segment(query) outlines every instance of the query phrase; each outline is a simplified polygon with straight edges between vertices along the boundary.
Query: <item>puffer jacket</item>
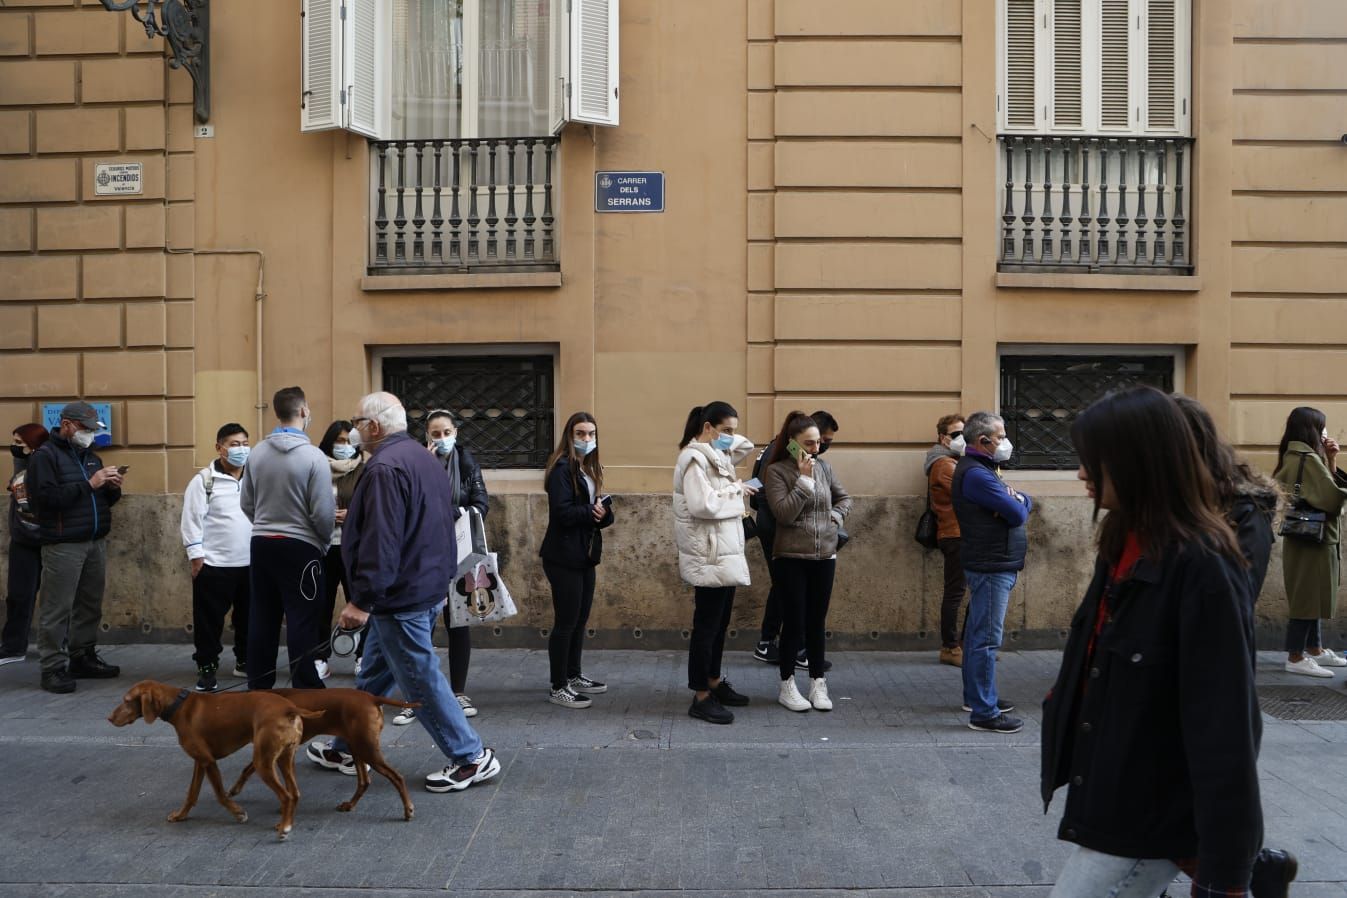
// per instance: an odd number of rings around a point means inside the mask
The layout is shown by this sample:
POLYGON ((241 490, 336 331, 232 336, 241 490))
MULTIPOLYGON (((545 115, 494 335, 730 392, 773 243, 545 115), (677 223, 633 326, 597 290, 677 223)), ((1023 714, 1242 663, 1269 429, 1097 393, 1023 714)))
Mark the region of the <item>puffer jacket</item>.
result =
POLYGON ((795 460, 788 458, 768 466, 763 480, 767 501, 777 522, 773 551, 775 559, 784 557, 811 560, 829 559, 838 552, 838 529, 851 510, 852 501, 828 463, 816 457, 812 479, 801 477, 795 460))
POLYGON ((679 453, 673 481, 673 505, 680 574, 685 582, 695 587, 749 586, 750 582, 742 520, 745 512, 743 487, 736 475, 735 466, 753 452, 753 443, 737 435, 728 453, 716 449, 708 443, 693 441, 679 453))
POLYGON ((123 496, 121 489, 109 483, 93 490, 88 481, 105 463, 92 449, 80 450, 54 431, 51 437, 30 457, 25 484, 30 502, 36 508, 42 543, 84 542, 105 538, 110 531, 113 505, 123 496))

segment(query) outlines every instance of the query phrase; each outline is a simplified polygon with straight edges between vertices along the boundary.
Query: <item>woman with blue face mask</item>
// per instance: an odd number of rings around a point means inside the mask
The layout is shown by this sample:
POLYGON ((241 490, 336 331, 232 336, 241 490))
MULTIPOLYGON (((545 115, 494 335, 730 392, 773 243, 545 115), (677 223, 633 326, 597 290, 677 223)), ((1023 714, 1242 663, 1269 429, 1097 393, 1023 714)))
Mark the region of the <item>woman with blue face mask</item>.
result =
MULTIPOLYGON (((484 520, 488 512, 489 499, 480 466, 466 447, 458 443, 458 427, 451 412, 437 408, 426 415, 426 447, 443 466, 449 481, 452 507, 459 509, 475 509, 484 520)), ((470 626, 453 627, 447 605, 443 617, 447 633, 450 685, 466 717, 475 717, 479 712, 465 693, 471 650, 470 626)), ((410 724, 416 719, 416 709, 405 709, 393 718, 393 724, 399 726, 410 724)))
MULTIPOLYGON (((334 611, 338 584, 342 587, 343 595, 349 595, 346 572, 341 555, 341 531, 356 485, 363 474, 366 458, 359 448, 359 436, 349 420, 340 420, 331 422, 318 446, 329 459, 336 505, 336 516, 332 539, 325 557, 325 590, 323 598, 324 606, 320 611, 320 619, 325 622, 324 633, 330 628, 334 611)), ((321 678, 326 679, 331 675, 329 665, 331 650, 328 646, 320 652, 315 663, 321 678)), ((357 647, 355 666, 358 672, 364 641, 363 629, 357 647)))
POLYGON ((722 672, 722 658, 736 587, 750 585, 744 533, 745 498, 755 491, 740 481, 734 467, 752 454, 754 444, 736 432, 739 424, 737 411, 727 403, 718 401, 691 409, 686 423, 673 478, 673 508, 681 578, 694 588, 694 610, 688 661, 688 688, 695 693, 688 715, 715 724, 730 724, 735 717, 726 707, 746 706, 750 699, 734 690, 722 672))
POLYGON ((599 454, 596 418, 584 411, 571 415, 545 468, 545 482, 549 506, 549 519, 540 551, 544 572, 551 586, 554 614, 548 645, 551 684, 548 701, 571 710, 591 707, 592 695, 605 693, 608 686, 582 673, 582 647, 595 590, 597 567, 601 560, 603 544, 602 531, 615 521, 610 500, 603 494, 604 474, 599 454))

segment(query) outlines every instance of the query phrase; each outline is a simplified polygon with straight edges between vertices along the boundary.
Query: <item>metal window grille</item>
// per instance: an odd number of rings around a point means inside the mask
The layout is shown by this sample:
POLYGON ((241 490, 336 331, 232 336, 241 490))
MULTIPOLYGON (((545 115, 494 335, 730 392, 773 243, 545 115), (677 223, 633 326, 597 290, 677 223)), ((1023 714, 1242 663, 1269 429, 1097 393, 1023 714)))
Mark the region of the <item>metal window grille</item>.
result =
POLYGON ((459 443, 469 448, 483 468, 543 468, 554 443, 554 364, 551 355, 532 356, 493 356, 386 358, 383 363, 383 387, 400 398, 407 411, 409 434, 424 443, 427 413, 437 409, 449 410, 459 419, 459 443))
POLYGON ((1023 470, 1074 470, 1080 464, 1071 441, 1071 427, 1077 416, 1091 403, 1109 392, 1145 383, 1170 393, 1174 387, 1174 358, 1170 356, 1062 356, 1004 356, 1001 360, 1001 414, 1005 421, 1007 435, 1016 448, 1011 466, 1023 470))

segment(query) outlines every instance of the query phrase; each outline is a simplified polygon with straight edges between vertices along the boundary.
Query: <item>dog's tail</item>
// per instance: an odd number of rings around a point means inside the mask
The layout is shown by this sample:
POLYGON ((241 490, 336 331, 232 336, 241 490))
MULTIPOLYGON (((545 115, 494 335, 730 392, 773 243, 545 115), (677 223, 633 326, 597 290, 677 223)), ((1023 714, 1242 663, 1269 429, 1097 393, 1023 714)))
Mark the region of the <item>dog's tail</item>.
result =
POLYGON ((307 719, 314 719, 322 717, 327 712, 323 711, 315 711, 307 710, 296 707, 291 713, 296 714, 296 719, 300 718, 307 719))
POLYGON ((421 703, 417 702, 413 702, 409 703, 380 696, 371 696, 376 705, 386 706, 390 706, 407 709, 416 709, 421 707, 421 703))

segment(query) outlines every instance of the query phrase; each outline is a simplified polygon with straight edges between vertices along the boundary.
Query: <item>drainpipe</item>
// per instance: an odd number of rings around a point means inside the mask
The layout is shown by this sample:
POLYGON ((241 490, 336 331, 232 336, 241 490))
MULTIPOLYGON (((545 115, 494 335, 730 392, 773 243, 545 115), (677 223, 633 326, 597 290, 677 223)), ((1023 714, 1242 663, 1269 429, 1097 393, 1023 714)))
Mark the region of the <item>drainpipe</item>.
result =
POLYGON ((256 433, 262 434, 264 425, 263 415, 268 406, 264 396, 263 369, 263 301, 266 296, 264 288, 265 255, 261 250, 252 248, 224 249, 187 249, 167 248, 166 252, 172 254, 203 255, 256 255, 258 260, 258 269, 255 293, 255 317, 256 369, 257 393, 255 407, 257 414, 256 433))

